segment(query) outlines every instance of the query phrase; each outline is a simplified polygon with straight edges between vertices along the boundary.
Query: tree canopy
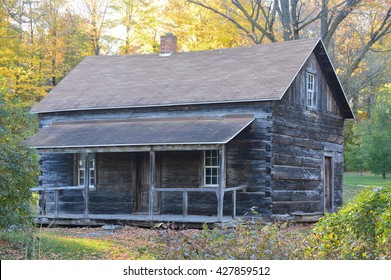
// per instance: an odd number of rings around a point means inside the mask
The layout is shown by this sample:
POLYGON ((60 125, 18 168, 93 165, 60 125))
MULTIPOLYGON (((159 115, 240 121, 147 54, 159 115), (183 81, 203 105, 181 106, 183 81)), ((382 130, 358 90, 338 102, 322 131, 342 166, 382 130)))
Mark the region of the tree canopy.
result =
POLYGON ((355 112, 368 105, 367 101, 376 93, 375 88, 389 79, 391 59, 390 55, 391 9, 387 0, 293 0, 151 0, 136 1, 132 0, 44 0, 40 1, 28 0, 2 0, 0 7, 0 74, 4 76, 12 93, 17 95, 29 105, 39 101, 54 86, 86 55, 104 55, 159 52, 159 36, 169 32, 178 36, 179 51, 188 51, 232 47, 244 45, 265 43, 311 37, 322 37, 355 112))
POLYGON ((391 85, 387 83, 387 85, 379 89, 379 93, 375 98, 370 112, 370 116, 368 116, 368 112, 361 112, 361 113, 357 121, 352 128, 353 134, 352 140, 348 143, 346 148, 347 166, 348 169, 355 170, 364 169, 380 175, 385 179, 387 174, 391 173, 391 89, 391 85))

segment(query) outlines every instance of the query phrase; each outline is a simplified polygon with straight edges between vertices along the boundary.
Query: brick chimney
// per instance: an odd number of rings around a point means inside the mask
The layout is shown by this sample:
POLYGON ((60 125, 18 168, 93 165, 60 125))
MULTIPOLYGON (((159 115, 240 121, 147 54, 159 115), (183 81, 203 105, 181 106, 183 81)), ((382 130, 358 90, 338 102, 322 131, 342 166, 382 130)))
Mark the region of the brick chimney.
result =
POLYGON ((175 36, 171 33, 166 33, 166 35, 162 36, 161 36, 160 55, 161 56, 169 56, 177 52, 177 37, 175 36))

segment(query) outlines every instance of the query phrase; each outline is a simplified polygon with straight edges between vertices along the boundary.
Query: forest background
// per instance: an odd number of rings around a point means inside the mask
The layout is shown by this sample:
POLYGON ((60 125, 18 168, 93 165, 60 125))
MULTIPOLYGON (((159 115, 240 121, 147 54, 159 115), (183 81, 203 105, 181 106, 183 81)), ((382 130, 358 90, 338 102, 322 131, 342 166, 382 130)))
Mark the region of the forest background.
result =
POLYGON ((30 108, 40 100, 72 69, 86 56, 99 55, 122 55, 159 52, 160 36, 168 32, 178 36, 178 51, 192 51, 232 47, 318 37, 322 38, 356 117, 353 121, 346 122, 345 135, 345 170, 369 170, 386 178, 391 170, 391 0, 138 0, 1 0, 0 11, 0 214, 0 226, 6 226, 22 220, 28 210, 24 202, 31 196, 29 188, 36 185, 39 172, 35 155, 22 142, 37 131, 36 116, 28 114, 30 108))

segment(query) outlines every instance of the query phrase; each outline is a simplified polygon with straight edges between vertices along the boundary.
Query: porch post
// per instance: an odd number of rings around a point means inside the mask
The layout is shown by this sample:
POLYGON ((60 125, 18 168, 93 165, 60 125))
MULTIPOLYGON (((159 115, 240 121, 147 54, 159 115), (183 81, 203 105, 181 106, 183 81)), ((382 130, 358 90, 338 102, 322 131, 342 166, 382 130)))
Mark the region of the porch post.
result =
POLYGON ((149 217, 151 221, 153 220, 154 204, 154 198, 155 178, 155 151, 151 150, 153 149, 151 147, 150 154, 150 169, 149 187, 149 217))
POLYGON ((58 212, 59 196, 59 192, 60 191, 56 190, 54 192, 54 214, 55 218, 58 218, 58 214, 59 210, 58 212))
POLYGON ((84 158, 85 163, 84 182, 84 219, 88 219, 89 213, 89 191, 90 175, 89 164, 90 166, 89 158, 89 154, 87 153, 84 158))
POLYGON ((187 191, 183 191, 183 209, 182 214, 183 212, 183 218, 186 218, 188 214, 188 193, 187 191))
POLYGON ((224 201, 224 189, 226 185, 225 177, 226 173, 225 166, 225 145, 222 145, 219 150, 220 167, 220 171, 218 193, 218 212, 217 210, 218 218, 218 222, 222 222, 223 217, 224 201))
POLYGON ((235 189, 232 193, 232 218, 236 218, 236 196, 237 198, 236 194, 236 190, 235 189))

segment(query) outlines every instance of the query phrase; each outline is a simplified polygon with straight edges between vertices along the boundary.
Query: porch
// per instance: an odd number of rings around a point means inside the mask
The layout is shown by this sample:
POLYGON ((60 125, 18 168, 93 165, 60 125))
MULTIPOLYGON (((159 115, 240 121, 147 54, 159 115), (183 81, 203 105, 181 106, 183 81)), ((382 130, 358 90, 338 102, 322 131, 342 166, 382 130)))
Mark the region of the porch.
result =
POLYGON ((36 218, 36 223, 76 224, 88 225, 117 222, 126 224, 136 222, 151 224, 155 222, 197 223, 223 223, 235 218, 237 209, 237 192, 245 191, 246 187, 226 182, 226 144, 230 141, 254 120, 250 115, 226 117, 173 119, 156 119, 109 122, 86 122, 55 124, 45 129, 29 142, 40 153, 43 169, 41 186, 30 189, 40 195, 40 211, 36 218), (89 143, 91 134, 102 135, 102 138, 94 138, 94 143, 89 143), (78 135, 77 139, 68 135, 78 135))

